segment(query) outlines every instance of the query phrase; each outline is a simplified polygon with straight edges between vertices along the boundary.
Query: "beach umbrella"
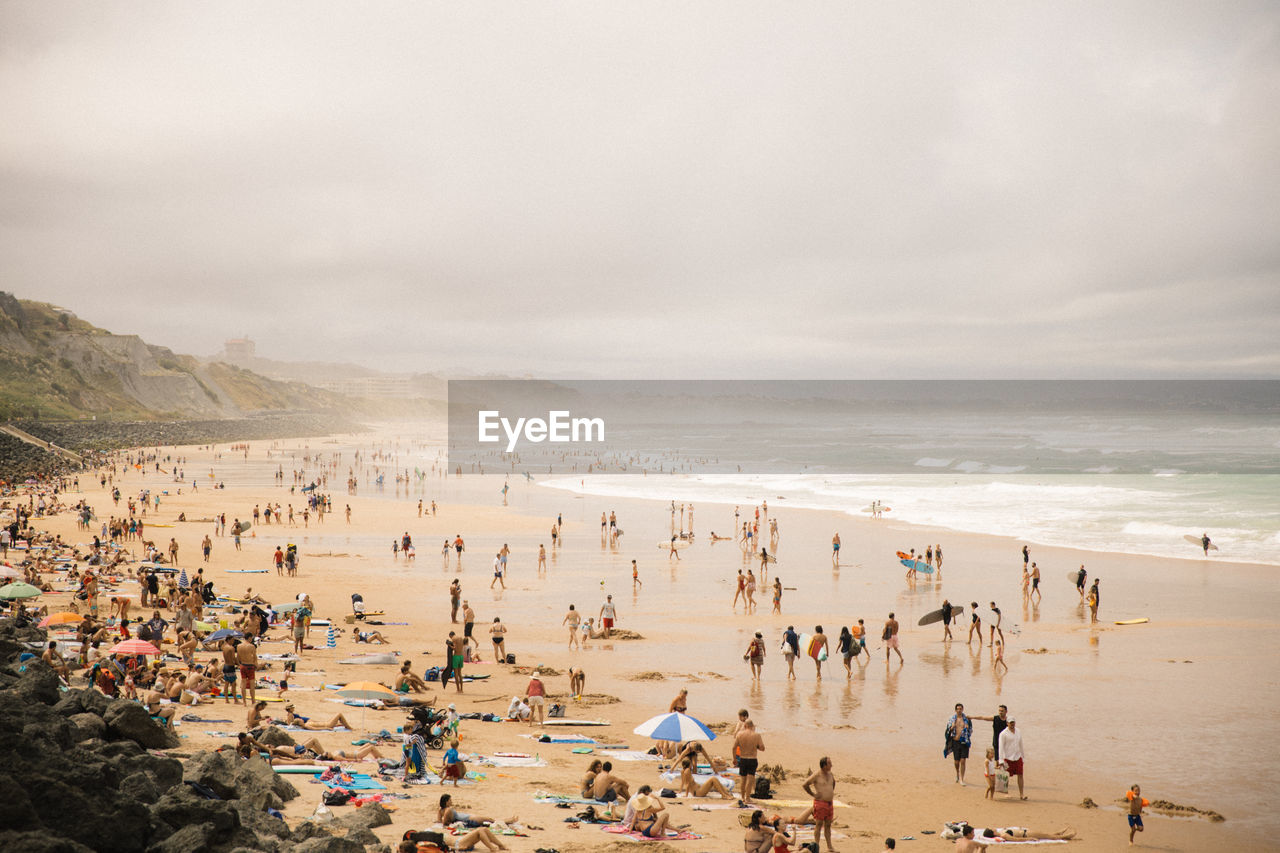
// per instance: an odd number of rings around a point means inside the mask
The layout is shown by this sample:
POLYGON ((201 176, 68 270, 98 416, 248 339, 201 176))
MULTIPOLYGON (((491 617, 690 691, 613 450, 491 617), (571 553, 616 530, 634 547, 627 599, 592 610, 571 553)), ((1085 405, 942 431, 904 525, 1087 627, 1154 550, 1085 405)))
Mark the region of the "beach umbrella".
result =
POLYGON ((38 627, 45 628, 52 626, 71 624, 80 622, 83 618, 80 614, 66 611, 48 615, 38 623, 38 627))
POLYGON ((330 625, 327 633, 326 648, 337 648, 337 643, 336 632, 334 626, 330 625))
POLYGON ((179 574, 178 583, 179 588, 184 589, 189 589, 190 583, 184 568, 179 574))
POLYGON ((161 653, 157 647, 148 642, 137 639, 133 639, 123 641, 115 645, 109 652, 113 655, 150 655, 159 656, 161 653))
POLYGON ((396 703, 399 699, 396 693, 383 685, 375 682, 361 681, 348 684, 337 691, 337 695, 347 699, 376 700, 389 700, 396 703))
POLYGON ((0 587, 0 599, 10 600, 30 598, 41 595, 41 590, 30 584, 23 582, 16 582, 0 587))
POLYGON ((21 572, 9 566, 5 565, 6 566, 0 566, 0 578, 17 579, 23 577, 21 572))
POLYGON ((289 602, 279 605, 273 606, 274 611, 281 614, 291 612, 301 606, 301 602, 289 602))
POLYGON ((635 734, 646 736, 652 739, 677 742, 688 741, 712 741, 717 736, 700 721, 683 713, 672 712, 656 716, 644 722, 633 730, 635 734))
POLYGON ((207 644, 220 641, 229 638, 243 638, 242 632, 234 629, 227 628, 215 631, 204 639, 203 643, 207 644))

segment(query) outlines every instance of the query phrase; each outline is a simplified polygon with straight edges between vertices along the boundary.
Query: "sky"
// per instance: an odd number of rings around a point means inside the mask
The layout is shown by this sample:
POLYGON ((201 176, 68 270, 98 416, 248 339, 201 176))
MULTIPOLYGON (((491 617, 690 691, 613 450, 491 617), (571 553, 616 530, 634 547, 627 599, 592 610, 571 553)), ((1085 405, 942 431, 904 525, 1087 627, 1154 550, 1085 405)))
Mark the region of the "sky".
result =
POLYGON ((1280 377, 1280 5, 1270 2, 935 3, 332 3, 98 3, 0 0, 0 290, 60 305, 104 328, 197 355, 215 355, 225 339, 247 334, 269 359, 355 362, 384 370, 577 378, 1280 377))

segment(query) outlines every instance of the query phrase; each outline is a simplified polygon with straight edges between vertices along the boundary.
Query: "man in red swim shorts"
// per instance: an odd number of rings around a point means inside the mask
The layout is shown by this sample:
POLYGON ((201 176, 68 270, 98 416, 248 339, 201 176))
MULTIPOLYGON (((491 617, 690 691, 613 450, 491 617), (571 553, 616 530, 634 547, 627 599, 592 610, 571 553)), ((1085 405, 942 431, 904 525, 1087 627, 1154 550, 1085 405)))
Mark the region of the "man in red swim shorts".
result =
POLYGON ((832 771, 832 763, 829 757, 823 756, 819 763, 819 770, 810 776, 803 784, 803 790, 813 798, 813 818, 815 822, 815 841, 825 835, 827 851, 834 851, 831 838, 832 824, 834 816, 834 793, 836 781, 832 771))

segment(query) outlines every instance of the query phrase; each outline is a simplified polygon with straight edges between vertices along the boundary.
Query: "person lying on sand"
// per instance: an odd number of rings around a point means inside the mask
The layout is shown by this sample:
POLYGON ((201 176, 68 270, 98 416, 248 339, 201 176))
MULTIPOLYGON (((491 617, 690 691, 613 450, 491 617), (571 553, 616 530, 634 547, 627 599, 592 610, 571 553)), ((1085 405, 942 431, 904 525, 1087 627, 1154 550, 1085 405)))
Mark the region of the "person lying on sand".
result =
MULTIPOLYGON (((467 828, 472 829, 490 825, 498 821, 494 818, 473 814, 460 812, 453 806, 451 794, 444 794, 440 796, 437 820, 446 826, 459 822, 463 823, 467 828)), ((513 815, 501 822, 510 825, 516 823, 519 815, 513 815)))
POLYGON ((311 722, 310 718, 298 715, 294 712, 294 704, 285 704, 285 724, 312 731, 320 731, 331 730, 341 727, 349 730, 354 729, 343 715, 339 714, 330 719, 327 723, 311 722))
MULTIPOLYGON (((451 836, 447 834, 443 836, 446 846, 458 851, 469 851, 475 849, 476 844, 482 844, 490 851, 508 850, 487 827, 481 827, 472 830, 463 836, 451 836)), ((397 849, 397 853, 417 853, 418 847, 415 842, 406 840, 401 842, 397 849)))

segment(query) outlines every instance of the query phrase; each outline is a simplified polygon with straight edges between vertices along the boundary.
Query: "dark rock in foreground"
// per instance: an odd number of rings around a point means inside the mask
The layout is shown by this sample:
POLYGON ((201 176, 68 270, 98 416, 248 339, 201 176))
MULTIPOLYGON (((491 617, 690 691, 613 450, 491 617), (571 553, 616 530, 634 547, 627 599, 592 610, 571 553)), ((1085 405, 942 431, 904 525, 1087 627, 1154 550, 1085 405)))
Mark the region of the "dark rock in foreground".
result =
POLYGON ((297 788, 258 756, 242 760, 231 750, 197 753, 184 763, 151 751, 179 745, 177 735, 151 719, 141 705, 122 699, 111 700, 94 690, 62 689, 54 672, 38 659, 14 664, 26 641, 43 639, 45 633, 15 628, 11 620, 0 619, 0 750, 7 771, 0 775, 0 850, 28 853, 190 853, 195 850, 217 853, 365 853, 366 846, 382 846, 370 829, 391 823, 389 812, 374 803, 323 826, 306 822, 295 831, 273 813, 300 795, 297 788))

